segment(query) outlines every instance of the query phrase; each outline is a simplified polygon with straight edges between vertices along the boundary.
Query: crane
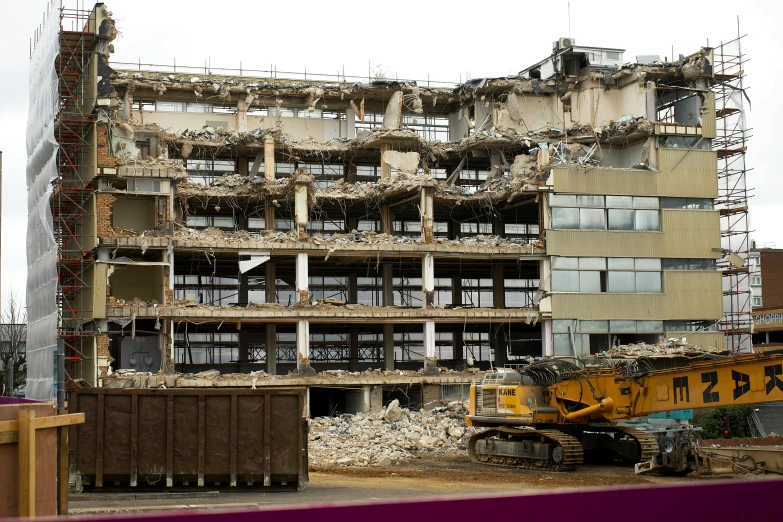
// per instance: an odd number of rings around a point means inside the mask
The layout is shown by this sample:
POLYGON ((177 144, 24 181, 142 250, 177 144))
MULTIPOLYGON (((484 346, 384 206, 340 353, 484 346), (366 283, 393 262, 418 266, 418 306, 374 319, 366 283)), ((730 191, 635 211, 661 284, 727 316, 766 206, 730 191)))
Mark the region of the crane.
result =
POLYGON ((624 360, 611 366, 583 367, 564 359, 550 359, 532 363, 518 370, 498 369, 485 375, 481 383, 471 386, 467 425, 489 428, 472 436, 468 444, 469 455, 476 461, 490 464, 565 471, 576 469, 585 461, 628 461, 636 463, 637 472, 653 470, 676 472, 687 472, 694 458, 691 435, 687 429, 648 431, 623 423, 635 418, 674 410, 783 401, 783 354, 749 354, 701 361, 670 369, 656 370, 635 359, 624 360))

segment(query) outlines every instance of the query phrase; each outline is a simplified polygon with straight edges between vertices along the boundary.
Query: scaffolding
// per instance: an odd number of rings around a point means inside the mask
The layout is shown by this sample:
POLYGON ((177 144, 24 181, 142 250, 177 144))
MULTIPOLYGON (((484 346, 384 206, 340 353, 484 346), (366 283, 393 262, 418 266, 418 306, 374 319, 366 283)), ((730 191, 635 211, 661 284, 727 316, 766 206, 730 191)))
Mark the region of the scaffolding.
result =
POLYGON ((58 336, 66 342, 66 371, 85 357, 84 347, 92 345, 93 332, 85 330, 84 323, 91 310, 85 310, 85 292, 90 286, 87 275, 93 263, 92 248, 86 241, 84 220, 88 213, 88 203, 95 193, 95 186, 92 182, 95 166, 92 159, 94 150, 95 120, 93 113, 96 97, 94 76, 91 72, 97 38, 94 15, 90 11, 60 7, 59 53, 55 63, 58 82, 59 109, 55 133, 59 148, 57 159, 57 176, 51 201, 55 239, 58 247, 57 272, 58 277, 57 302, 60 317, 58 336), (77 30, 65 30, 68 25, 77 30))
POLYGON ((748 207, 749 189, 747 183, 746 152, 751 130, 747 128, 744 104, 747 99, 744 86, 746 56, 742 52, 742 35, 735 39, 720 45, 714 49, 714 84, 717 138, 712 141, 713 150, 717 150, 718 166, 718 197, 715 207, 720 211, 721 233, 721 246, 725 254, 719 264, 722 275, 724 315, 720 325, 725 334, 726 348, 733 353, 750 352, 752 327, 751 312, 751 295, 748 256, 750 249, 748 207))

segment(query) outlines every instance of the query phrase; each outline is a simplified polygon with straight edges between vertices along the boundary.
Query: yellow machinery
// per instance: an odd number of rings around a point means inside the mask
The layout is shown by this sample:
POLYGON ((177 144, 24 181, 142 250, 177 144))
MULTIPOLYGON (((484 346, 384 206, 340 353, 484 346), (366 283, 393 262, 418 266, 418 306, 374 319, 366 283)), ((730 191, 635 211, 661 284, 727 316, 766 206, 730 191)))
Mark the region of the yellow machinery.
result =
POLYGON ((519 370, 499 369, 486 375, 481 384, 471 386, 469 412, 466 421, 470 426, 491 428, 473 435, 467 447, 473 459, 484 463, 557 470, 571 470, 586 462, 624 461, 637 463, 637 471, 659 470, 678 472, 687 471, 693 457, 691 436, 687 428, 646 431, 622 422, 654 413, 686 409, 783 401, 783 355, 750 354, 698 362, 676 368, 661 370, 645 368, 643 360, 626 360, 609 367, 584 368, 566 360, 554 359, 533 363, 519 370))

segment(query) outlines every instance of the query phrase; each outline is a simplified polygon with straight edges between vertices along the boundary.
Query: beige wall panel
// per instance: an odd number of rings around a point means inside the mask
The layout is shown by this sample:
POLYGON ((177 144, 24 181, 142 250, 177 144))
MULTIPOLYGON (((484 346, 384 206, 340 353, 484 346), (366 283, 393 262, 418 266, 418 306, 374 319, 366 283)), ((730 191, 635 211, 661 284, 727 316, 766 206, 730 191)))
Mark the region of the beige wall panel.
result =
POLYGON ((705 99, 703 108, 706 110, 701 116, 702 128, 702 137, 711 139, 717 137, 716 122, 716 117, 715 92, 707 92, 705 95, 705 99))
POLYGON ((117 198, 112 207, 112 226, 117 230, 130 230, 139 232, 154 229, 156 225, 156 215, 155 202, 152 197, 143 197, 128 196, 117 198))
POLYGON ((163 303, 164 288, 163 290, 164 267, 160 265, 147 266, 121 265, 116 265, 114 270, 109 279, 111 287, 111 295, 116 298, 132 301, 136 298, 146 301, 155 300, 159 303, 163 303))
POLYGON ((720 247, 720 224, 718 211, 668 209, 662 211, 662 231, 652 232, 608 230, 546 230, 547 253, 551 255, 564 256, 683 258, 720 258, 720 251, 712 250, 720 247))
POLYGON ((82 292, 82 308, 84 321, 89 321, 95 319, 101 319, 106 317, 107 268, 106 264, 98 263, 88 267, 85 271, 85 280, 89 286, 85 286, 82 292))
POLYGON ((706 332, 667 332, 664 334, 666 338, 685 338, 688 343, 692 345, 704 348, 723 349, 725 345, 724 334, 721 332, 714 332, 710 331, 706 332))
MULTIPOLYGON (((143 113, 143 124, 155 123, 166 129, 176 132, 186 129, 200 129, 207 124, 207 121, 213 122, 218 121, 225 123, 224 128, 228 133, 237 130, 237 120, 236 115, 230 114, 200 113, 173 112, 159 111, 152 111, 143 113)), ((142 117, 138 111, 134 111, 132 116, 141 121, 142 117)))
POLYGON ((654 320, 705 320, 717 319, 722 316, 722 297, 721 274, 716 271, 665 271, 664 276, 664 292, 659 294, 583 293, 560 293, 552 295, 552 318, 595 320, 601 319, 654 320))
POLYGON ((644 170, 570 167, 557 167, 552 170, 554 192, 561 193, 594 194, 712 198, 717 198, 717 153, 713 151, 661 148, 659 154, 661 167, 660 172, 644 170))
POLYGON ((601 126, 606 125, 624 115, 631 115, 635 118, 646 116, 646 90, 634 81, 617 88, 613 88, 607 91, 603 85, 596 84, 591 88, 582 88, 577 95, 572 95, 572 117, 575 123, 586 125, 601 126))

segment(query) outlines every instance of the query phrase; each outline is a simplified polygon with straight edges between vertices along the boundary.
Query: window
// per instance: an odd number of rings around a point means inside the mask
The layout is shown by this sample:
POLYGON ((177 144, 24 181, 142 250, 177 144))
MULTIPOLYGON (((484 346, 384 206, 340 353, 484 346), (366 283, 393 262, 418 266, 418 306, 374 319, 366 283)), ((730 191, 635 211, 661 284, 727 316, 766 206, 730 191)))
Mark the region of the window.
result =
POLYGON ((180 112, 184 112, 184 102, 164 101, 156 101, 155 104, 155 111, 180 112))
POLYGON ((406 114, 402 116, 402 125, 415 131, 424 139, 430 141, 436 141, 449 142, 449 124, 448 117, 436 115, 418 114, 406 114))
POLYGON ((604 55, 607 59, 612 60, 620 60, 620 52, 612 51, 604 51, 604 55))
POLYGON ((754 296, 753 299, 753 306, 756 307, 761 307, 762 305, 762 297, 760 296, 754 296))
POLYGON ((583 292, 598 293, 605 292, 628 293, 662 293, 662 286, 661 259, 649 258, 580 258, 552 257, 552 292, 583 292))
POLYGON ((761 275, 752 275, 751 278, 751 285, 754 286, 761 286, 761 275))
POLYGON ((235 165, 234 160, 227 160, 191 159, 186 161, 185 168, 188 174, 188 182, 204 185, 210 185, 218 178, 226 174, 235 172, 235 165))
POLYGON ((661 208, 672 209, 687 209, 710 210, 714 209, 714 200, 707 198, 685 198, 666 197, 660 198, 661 204, 661 208))
POLYGON ((759 267, 761 263, 761 259, 759 255, 754 255, 749 258, 750 262, 750 266, 754 266, 759 267))
POLYGON ((212 113, 213 109, 211 104, 203 103, 192 103, 188 102, 186 106, 186 112, 197 113, 212 113))
POLYGON ((715 270, 715 262, 711 259, 694 259, 690 258, 686 259, 675 258, 673 259, 663 259, 663 270, 715 270))
POLYGON ((659 199, 655 197, 609 196, 572 195, 552 194, 550 200, 552 229, 614 230, 660 231, 659 199))
POLYGON ((186 223, 188 227, 199 228, 208 228, 212 227, 217 228, 232 230, 236 229, 236 224, 232 216, 216 216, 187 216, 186 223))

